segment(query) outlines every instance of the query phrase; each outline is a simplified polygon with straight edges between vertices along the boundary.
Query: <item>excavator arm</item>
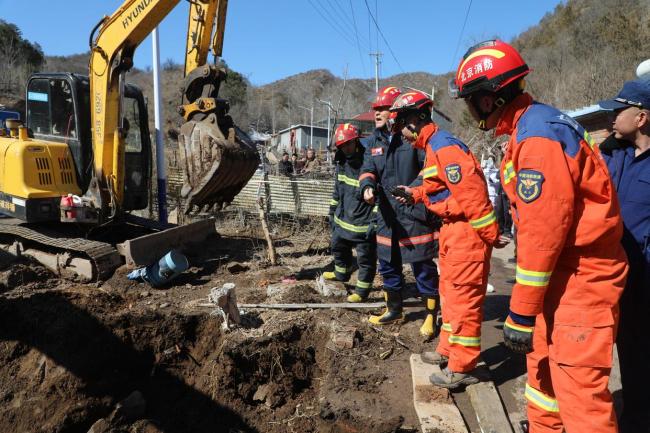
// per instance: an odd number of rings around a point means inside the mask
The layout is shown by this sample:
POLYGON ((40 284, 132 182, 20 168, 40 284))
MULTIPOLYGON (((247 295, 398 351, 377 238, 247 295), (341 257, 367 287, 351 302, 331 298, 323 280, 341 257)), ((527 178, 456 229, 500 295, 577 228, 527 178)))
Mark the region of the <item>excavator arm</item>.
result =
MULTIPOLYGON (((187 201, 186 209, 230 202, 252 176, 260 160, 255 147, 245 135, 237 130, 228 114, 228 103, 218 98, 219 85, 226 75, 224 67, 206 64, 210 49, 215 57, 221 54, 227 6, 227 0, 192 0, 188 20, 183 103, 178 112, 185 118, 179 138, 181 156, 186 165, 183 195, 187 201)), ((94 174, 84 198, 98 211, 98 222, 110 221, 119 213, 124 197, 124 166, 126 127, 123 120, 123 106, 125 75, 132 67, 135 50, 146 37, 178 4, 180 0, 126 0, 116 12, 100 21, 91 34, 90 80, 91 118, 94 174)))

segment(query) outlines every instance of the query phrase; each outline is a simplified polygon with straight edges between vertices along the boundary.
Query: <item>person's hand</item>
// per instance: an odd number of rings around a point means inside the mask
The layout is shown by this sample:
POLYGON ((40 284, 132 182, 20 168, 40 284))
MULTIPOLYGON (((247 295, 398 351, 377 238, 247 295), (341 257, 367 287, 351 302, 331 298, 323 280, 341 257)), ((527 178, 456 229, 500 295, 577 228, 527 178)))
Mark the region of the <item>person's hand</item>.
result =
POLYGON ((391 193, 398 202, 402 204, 413 204, 412 190, 413 189, 403 185, 399 185, 391 190, 391 193), (404 191, 401 193, 395 190, 399 190, 404 191))
POLYGON ((499 249, 503 248, 509 244, 510 243, 510 239, 504 236, 499 236, 493 245, 494 248, 499 249))
POLYGON ((366 189, 365 187, 363 194, 363 198, 365 202, 371 205, 375 205, 375 196, 374 189, 371 187, 367 187, 366 189))
POLYGON ((533 335, 535 320, 535 316, 523 316, 510 312, 504 323, 503 327, 504 343, 509 349, 516 353, 527 354, 533 351, 533 335))

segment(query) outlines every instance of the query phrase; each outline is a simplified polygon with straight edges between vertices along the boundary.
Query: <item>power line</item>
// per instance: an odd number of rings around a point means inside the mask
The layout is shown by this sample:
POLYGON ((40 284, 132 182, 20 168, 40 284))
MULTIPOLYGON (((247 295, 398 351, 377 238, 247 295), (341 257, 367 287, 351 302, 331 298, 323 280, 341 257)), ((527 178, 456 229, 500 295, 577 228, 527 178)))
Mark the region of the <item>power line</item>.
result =
POLYGON ((318 9, 312 1, 313 0, 307 0, 314 9, 326 22, 329 26, 345 40, 353 46, 354 46, 354 41, 331 22, 330 19, 323 14, 320 9, 318 9))
POLYGON ((365 4, 378 32, 381 36, 382 40, 383 40, 396 63, 402 72, 402 73, 406 73, 397 59, 391 47, 380 28, 374 16, 370 10, 370 8, 367 0, 364 0, 365 4))
POLYGON ((468 6, 464 20, 459 37, 457 43, 456 47, 450 66, 450 70, 453 70, 454 64, 457 58, 458 51, 464 32, 470 11, 472 4, 472 0, 470 0, 468 6))
POLYGON ((350 8, 351 11, 355 34, 357 42, 357 46, 358 50, 359 58, 361 62, 364 75, 366 77, 365 63, 363 60, 362 52, 361 47, 359 40, 358 30, 357 27, 352 0, 349 0, 350 8))

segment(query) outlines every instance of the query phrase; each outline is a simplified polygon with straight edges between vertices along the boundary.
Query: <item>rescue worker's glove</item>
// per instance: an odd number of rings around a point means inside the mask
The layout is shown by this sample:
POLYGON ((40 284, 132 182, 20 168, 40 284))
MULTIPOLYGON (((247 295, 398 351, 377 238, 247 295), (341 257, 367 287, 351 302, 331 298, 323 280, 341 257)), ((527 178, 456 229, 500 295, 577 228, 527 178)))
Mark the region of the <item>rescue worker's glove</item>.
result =
POLYGON ((504 336, 504 343, 508 348, 517 353, 526 354, 532 352, 533 348, 533 333, 535 322, 535 316, 523 316, 510 311, 503 326, 504 336))

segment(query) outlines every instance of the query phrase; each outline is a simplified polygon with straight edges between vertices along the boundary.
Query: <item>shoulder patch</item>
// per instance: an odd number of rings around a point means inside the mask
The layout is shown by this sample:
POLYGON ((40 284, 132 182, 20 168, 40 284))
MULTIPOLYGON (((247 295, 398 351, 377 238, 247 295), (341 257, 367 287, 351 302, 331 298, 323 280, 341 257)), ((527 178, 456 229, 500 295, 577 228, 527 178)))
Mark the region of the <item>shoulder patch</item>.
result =
POLYGON ((373 147, 375 148, 371 148, 371 155, 374 156, 378 156, 383 155, 383 148, 381 147, 373 147))
POLYGON ((461 169, 460 165, 453 163, 455 164, 450 164, 445 167, 445 170, 448 181, 453 184, 456 184, 460 182, 462 178, 461 169))
POLYGON ((517 187, 516 185, 517 194, 524 203, 530 203, 537 199, 541 195, 544 178, 543 174, 539 171, 527 169, 522 169, 517 174, 517 187))

